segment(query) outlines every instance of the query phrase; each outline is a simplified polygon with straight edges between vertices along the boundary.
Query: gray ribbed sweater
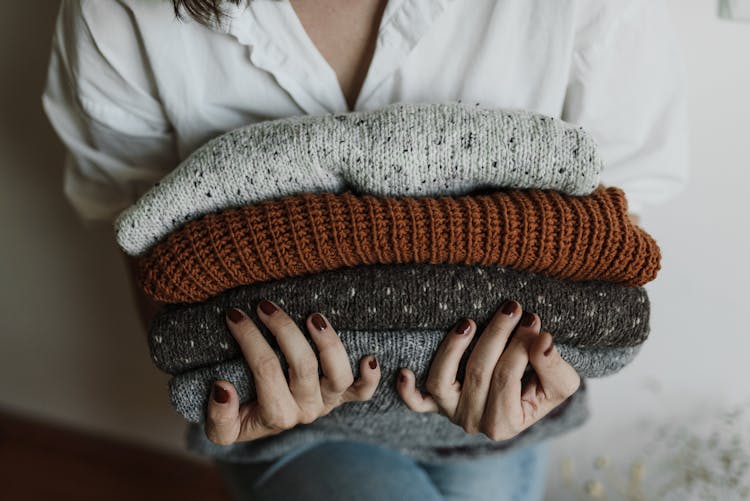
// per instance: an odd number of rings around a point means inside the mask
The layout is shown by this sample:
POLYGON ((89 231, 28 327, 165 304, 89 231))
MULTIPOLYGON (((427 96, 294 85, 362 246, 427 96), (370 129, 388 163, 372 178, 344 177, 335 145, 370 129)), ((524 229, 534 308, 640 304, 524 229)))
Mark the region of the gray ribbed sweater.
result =
POLYGON ((368 265, 307 275, 232 289, 203 303, 170 305, 152 320, 149 343, 153 360, 160 369, 175 374, 242 356, 225 323, 225 311, 230 307, 237 307, 248 313, 262 331, 267 329, 257 317, 255 306, 263 298, 277 302, 298 324, 305 333, 305 317, 316 311, 323 313, 336 330, 424 330, 447 331, 462 317, 473 318, 481 330, 505 299, 514 299, 540 316, 543 329, 552 333, 558 345, 581 348, 624 347, 640 345, 649 334, 649 301, 645 289, 598 281, 572 282, 555 279, 539 274, 487 266, 421 264, 417 265, 368 265))
POLYGON ((377 110, 321 115, 296 116, 249 125, 223 134, 199 148, 120 216, 115 223, 118 244, 130 255, 141 255, 167 234, 187 221, 218 210, 304 192, 341 192, 346 189, 379 195, 459 195, 481 188, 534 188, 551 189, 574 195, 590 194, 598 183, 603 164, 593 139, 581 127, 529 111, 488 109, 461 103, 423 104, 394 103, 377 110))

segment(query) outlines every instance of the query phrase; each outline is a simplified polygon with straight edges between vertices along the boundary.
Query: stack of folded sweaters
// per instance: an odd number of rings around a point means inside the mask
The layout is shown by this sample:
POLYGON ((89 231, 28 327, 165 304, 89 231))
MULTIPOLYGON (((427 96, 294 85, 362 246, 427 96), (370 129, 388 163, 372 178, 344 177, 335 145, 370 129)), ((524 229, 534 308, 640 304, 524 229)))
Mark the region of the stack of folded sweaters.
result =
MULTIPOLYGON (((236 129, 207 142, 116 220, 118 242, 129 255, 138 256, 139 282, 150 297, 170 304, 154 319, 149 336, 153 361, 172 376, 169 393, 174 407, 191 423, 190 440, 192 449, 232 461, 272 460, 296 447, 319 440, 345 438, 369 441, 398 449, 416 459, 434 462, 484 455, 536 442, 579 426, 587 419, 585 378, 611 375, 633 360, 649 333, 649 301, 642 285, 656 277, 660 256, 655 240, 629 220, 623 191, 598 185, 603 165, 593 140, 582 128, 527 111, 486 109, 461 103, 421 104, 394 103, 378 110, 277 119, 236 129), (469 434, 440 414, 412 413, 394 390, 398 368, 411 367, 423 388, 432 355, 447 331, 463 316, 476 320, 479 334, 497 308, 509 298, 541 316, 542 329, 552 333, 557 350, 581 375, 583 383, 577 392, 548 415, 513 439, 497 442, 481 434, 469 434), (325 314, 342 340, 356 376, 360 357, 374 353, 381 368, 382 380, 371 401, 346 403, 316 421, 270 437, 223 447, 208 442, 200 427, 214 379, 234 383, 242 402, 254 399, 253 377, 225 323, 225 310, 234 306, 250 314, 288 370, 280 349, 255 313, 256 304, 265 297, 285 308, 309 339, 303 320, 315 310, 325 314)), ((461 379, 476 335, 461 362, 457 379, 461 379)))

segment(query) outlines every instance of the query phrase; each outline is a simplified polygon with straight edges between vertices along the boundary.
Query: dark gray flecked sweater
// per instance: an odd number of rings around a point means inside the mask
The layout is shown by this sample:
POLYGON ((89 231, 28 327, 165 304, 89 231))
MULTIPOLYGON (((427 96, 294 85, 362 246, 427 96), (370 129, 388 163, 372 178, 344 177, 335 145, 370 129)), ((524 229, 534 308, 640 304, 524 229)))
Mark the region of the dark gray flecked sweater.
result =
POLYGON ((150 329, 149 342, 153 359, 159 369, 174 374, 239 357, 241 353, 225 323, 225 310, 230 307, 237 307, 248 313, 262 330, 267 330, 255 313, 255 307, 261 299, 270 299, 283 307, 305 332, 304 318, 316 311, 323 313, 338 331, 428 330, 447 332, 462 316, 474 319, 481 331, 497 308, 507 299, 516 299, 525 308, 540 315, 543 329, 552 333, 560 350, 578 348, 590 356, 593 348, 618 348, 638 346, 647 338, 649 331, 649 302, 645 289, 595 281, 574 283, 527 272, 486 266, 425 265, 371 265, 325 272, 236 288, 219 295, 204 303, 171 305, 155 318, 150 329))

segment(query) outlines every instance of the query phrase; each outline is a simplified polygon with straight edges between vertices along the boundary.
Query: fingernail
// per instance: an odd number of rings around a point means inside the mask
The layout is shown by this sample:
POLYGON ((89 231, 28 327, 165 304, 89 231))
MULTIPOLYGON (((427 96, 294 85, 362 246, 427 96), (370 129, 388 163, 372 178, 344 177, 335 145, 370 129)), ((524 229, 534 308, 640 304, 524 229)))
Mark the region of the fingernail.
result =
POLYGON ((377 367, 377 362, 375 357, 373 357, 369 362, 369 367, 372 369, 376 369, 377 367))
POLYGON ((270 315, 277 311, 277 309, 275 305, 269 301, 264 299, 259 304, 260 309, 264 313, 268 315, 270 315))
POLYGON ((455 326, 454 330, 455 334, 460 335, 464 335, 468 333, 471 327, 471 323, 467 318, 463 319, 455 326))
POLYGON ((552 352, 554 348, 554 339, 552 339, 548 348, 543 353, 545 357, 550 355, 552 352))
POLYGON ((522 326, 528 327, 532 325, 533 324, 535 319, 534 315, 528 312, 523 312, 520 322, 522 326))
POLYGON ((213 385, 213 397, 216 402, 222 404, 226 403, 229 399, 229 393, 219 385, 213 385))
POLYGON ((502 307, 501 311, 505 314, 510 316, 516 311, 517 307, 517 303, 514 301, 506 301, 502 307))
POLYGON ((244 317, 243 313, 239 310, 235 308, 230 308, 227 312, 227 316, 231 322, 236 323, 237 323, 241 322, 244 318, 244 317))
POLYGON ((406 382, 406 376, 402 373, 400 373, 399 376, 399 382, 402 384, 406 382))
POLYGON ((311 319, 312 324, 320 331, 326 330, 327 324, 323 316, 318 313, 313 314, 313 315, 311 319))

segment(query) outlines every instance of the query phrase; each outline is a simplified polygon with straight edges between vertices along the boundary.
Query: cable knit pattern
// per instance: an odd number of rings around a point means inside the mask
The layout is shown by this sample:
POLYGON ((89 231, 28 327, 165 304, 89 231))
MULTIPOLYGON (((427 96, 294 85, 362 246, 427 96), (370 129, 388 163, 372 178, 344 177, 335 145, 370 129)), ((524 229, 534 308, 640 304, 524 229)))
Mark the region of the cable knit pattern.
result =
POLYGON ((655 241, 644 231, 629 221, 624 193, 620 189, 599 187, 591 196, 574 197, 543 190, 516 190, 458 197, 380 197, 351 194, 303 194, 227 210, 192 221, 172 234, 138 262, 140 282, 147 294, 162 302, 199 302, 233 287, 362 264, 431 263, 495 265, 545 274, 554 278, 573 280, 603 280, 637 287, 655 278, 660 265, 660 253, 655 241))
POLYGON ((304 115, 261 122, 233 130, 213 139, 194 152, 131 207, 125 210, 115 222, 118 243, 129 255, 141 255, 171 232, 188 221, 219 210, 306 192, 342 192, 346 190, 384 196, 417 196, 462 195, 480 187, 550 189, 573 195, 590 194, 598 183, 603 164, 593 140, 581 127, 529 111, 488 109, 464 103, 395 103, 376 110, 320 115, 304 115))
POLYGON ((322 312, 336 330, 433 330, 446 332, 462 317, 473 318, 481 332, 500 305, 509 298, 519 301, 523 308, 541 316, 542 329, 552 333, 557 343, 583 348, 639 346, 649 335, 649 301, 645 288, 624 286, 602 281, 572 282, 550 278, 539 274, 481 265, 397 265, 365 265, 283 279, 231 289, 202 303, 168 305, 152 321, 149 334, 149 343, 153 360, 161 370, 174 374, 242 356, 241 351, 226 325, 225 312, 232 307, 244 310, 261 330, 267 330, 256 314, 256 304, 264 298, 281 305, 304 333, 306 317, 315 312, 322 312))

